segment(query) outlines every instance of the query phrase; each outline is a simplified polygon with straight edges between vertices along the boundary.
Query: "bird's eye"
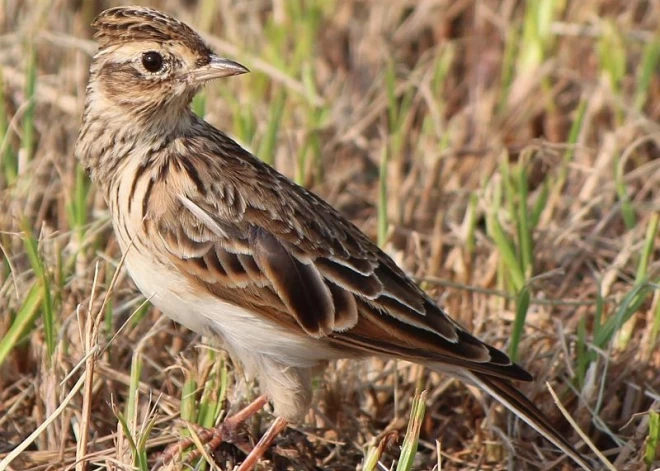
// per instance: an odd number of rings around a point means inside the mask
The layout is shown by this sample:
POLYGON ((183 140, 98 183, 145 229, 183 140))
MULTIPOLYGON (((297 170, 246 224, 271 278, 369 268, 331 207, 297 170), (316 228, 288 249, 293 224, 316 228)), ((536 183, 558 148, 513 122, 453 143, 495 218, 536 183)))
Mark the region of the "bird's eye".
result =
POLYGON ((159 53, 154 51, 145 52, 142 56, 142 64, 147 71, 153 73, 159 72, 163 67, 164 61, 162 55, 159 53))

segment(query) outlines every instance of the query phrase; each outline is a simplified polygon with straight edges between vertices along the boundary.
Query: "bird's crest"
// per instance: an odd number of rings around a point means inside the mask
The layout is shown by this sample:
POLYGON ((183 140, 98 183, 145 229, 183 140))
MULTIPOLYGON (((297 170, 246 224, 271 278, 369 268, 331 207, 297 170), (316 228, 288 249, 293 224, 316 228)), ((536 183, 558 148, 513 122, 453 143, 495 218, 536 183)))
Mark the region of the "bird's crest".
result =
POLYGON ((95 37, 101 48, 132 41, 178 42, 188 46, 191 50, 198 51, 210 52, 208 46, 196 32, 188 26, 172 17, 154 9, 137 6, 124 6, 106 10, 96 17, 91 25, 97 30, 95 37))

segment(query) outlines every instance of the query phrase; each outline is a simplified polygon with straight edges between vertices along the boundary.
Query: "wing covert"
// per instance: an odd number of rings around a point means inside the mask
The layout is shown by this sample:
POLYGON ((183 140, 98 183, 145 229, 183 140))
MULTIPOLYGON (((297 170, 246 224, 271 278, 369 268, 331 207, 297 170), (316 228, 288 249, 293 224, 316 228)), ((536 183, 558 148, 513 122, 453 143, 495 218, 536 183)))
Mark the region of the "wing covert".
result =
POLYGON ((179 204, 171 213, 160 218, 157 225, 160 237, 175 264, 209 291, 225 300, 258 311, 274 322, 308 335, 358 350, 394 355, 417 360, 472 363, 506 369, 511 363, 507 356, 489 347, 471 335, 445 314, 396 264, 356 227, 318 197, 293 183, 238 147, 222 153, 227 159, 196 162, 197 178, 203 178, 205 191, 199 191, 198 185, 180 185, 179 204), (225 161, 235 154, 240 154, 240 162, 225 161), (198 167, 208 166, 205 172, 198 167))

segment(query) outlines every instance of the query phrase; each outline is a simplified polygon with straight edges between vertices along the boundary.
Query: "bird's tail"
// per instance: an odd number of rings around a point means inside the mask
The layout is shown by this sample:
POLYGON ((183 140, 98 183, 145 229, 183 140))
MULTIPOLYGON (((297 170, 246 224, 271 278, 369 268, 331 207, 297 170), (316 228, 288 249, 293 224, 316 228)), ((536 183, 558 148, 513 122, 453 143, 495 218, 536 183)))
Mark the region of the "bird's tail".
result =
POLYGON ((520 392, 510 380, 472 371, 462 371, 460 375, 492 396, 514 413, 522 420, 556 446, 578 464, 586 471, 593 471, 587 461, 562 434, 557 431, 542 412, 528 399, 520 392))

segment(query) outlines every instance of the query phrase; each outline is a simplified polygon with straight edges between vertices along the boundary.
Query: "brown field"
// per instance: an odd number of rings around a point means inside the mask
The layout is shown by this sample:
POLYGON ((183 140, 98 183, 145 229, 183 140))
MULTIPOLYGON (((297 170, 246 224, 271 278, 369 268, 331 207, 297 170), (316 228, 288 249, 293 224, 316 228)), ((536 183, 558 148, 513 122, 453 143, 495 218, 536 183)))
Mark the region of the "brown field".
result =
MULTIPOLYGON (((155 0, 136 2, 162 9, 195 26, 218 53, 247 65, 253 73, 212 83, 194 103, 194 109, 282 172, 321 195, 372 237, 459 321, 482 339, 512 353, 537 379, 520 387, 600 469, 642 470, 660 468, 660 292, 660 237, 660 2, 653 0, 454 0, 217 0, 155 0), (585 436, 581 437, 553 402, 550 387, 585 436), (585 438, 613 464, 609 469, 585 442, 585 438)), ((211 425, 255 396, 259 386, 247 383, 230 359, 146 304, 123 269, 105 204, 73 158, 90 58, 95 49, 89 24, 96 14, 118 1, 6 0, 0 3, 0 470, 149 469, 166 445, 191 432, 188 423, 211 425)), ((318 470, 396 469, 416 388, 427 390, 425 415, 408 439, 419 444, 411 469, 472 470, 577 469, 546 441, 482 393, 446 377, 403 362, 375 360, 332 364, 316 382, 314 406, 303 424, 289 428, 268 454, 262 469, 318 470), (363 465, 367 454, 380 465, 363 465)), ((244 455, 226 443, 200 469, 231 469, 244 455)), ((266 410, 244 433, 257 439, 273 418, 266 410)))

